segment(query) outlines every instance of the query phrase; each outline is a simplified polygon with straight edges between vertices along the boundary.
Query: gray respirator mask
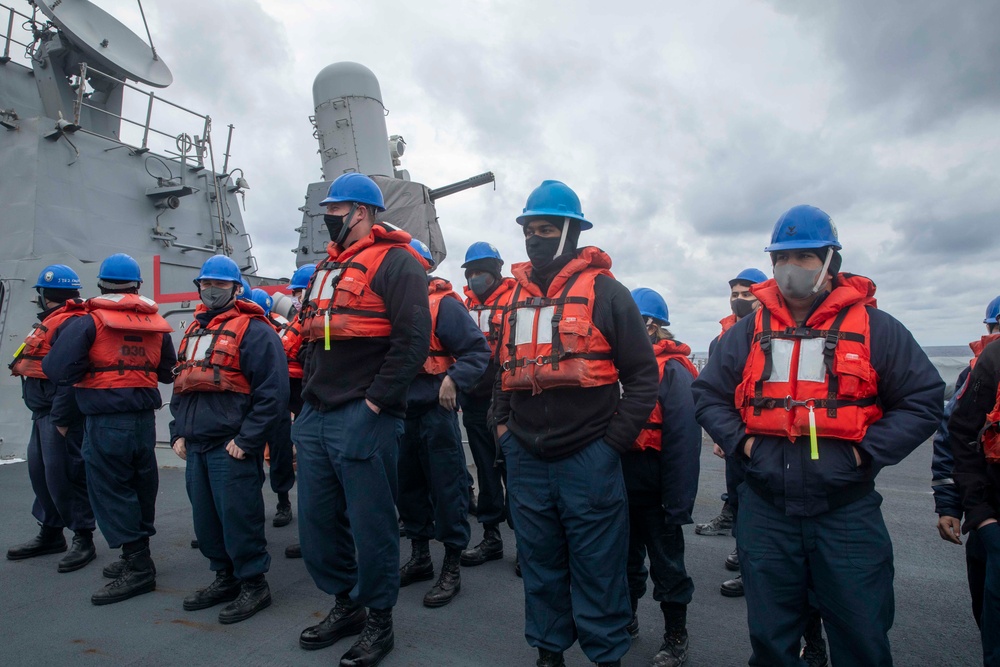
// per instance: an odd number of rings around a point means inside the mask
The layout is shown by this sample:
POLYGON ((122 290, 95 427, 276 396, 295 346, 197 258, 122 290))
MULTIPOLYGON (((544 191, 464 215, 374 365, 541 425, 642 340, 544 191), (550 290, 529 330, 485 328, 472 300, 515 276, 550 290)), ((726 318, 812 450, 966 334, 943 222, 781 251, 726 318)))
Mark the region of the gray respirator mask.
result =
POLYGON ((789 299, 801 300, 817 294, 825 282, 834 251, 834 247, 828 247, 825 261, 820 269, 807 269, 793 264, 787 263, 781 266, 775 266, 773 272, 775 280, 782 295, 789 299))

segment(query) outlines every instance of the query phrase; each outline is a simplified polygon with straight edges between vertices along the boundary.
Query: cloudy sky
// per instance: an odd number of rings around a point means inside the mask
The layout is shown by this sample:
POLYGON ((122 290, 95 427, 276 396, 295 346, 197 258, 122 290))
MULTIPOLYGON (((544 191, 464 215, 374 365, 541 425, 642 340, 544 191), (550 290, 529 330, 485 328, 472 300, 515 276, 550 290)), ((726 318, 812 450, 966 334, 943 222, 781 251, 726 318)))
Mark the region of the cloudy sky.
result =
MULTIPOLYGON (((831 213, 840 231, 845 269, 876 281, 880 306, 905 323, 923 345, 963 344, 980 335, 985 304, 1000 291, 997 266, 1000 156, 1000 3, 951 3, 930 0, 821 2, 503 1, 145 0, 155 47, 173 71, 175 82, 163 96, 212 116, 218 138, 227 123, 236 125, 232 165, 242 167, 250 184, 244 215, 263 275, 289 276, 306 185, 321 180, 319 155, 308 118, 313 112, 311 81, 325 65, 346 59, 367 65, 380 79, 389 133, 403 135, 409 146, 402 162, 414 179, 435 188, 491 169, 497 184, 439 200, 438 213, 450 254, 438 273, 461 284, 460 260, 470 242, 486 239, 498 246, 508 263, 526 259, 516 217, 531 189, 547 177, 563 180, 580 194, 586 216, 596 224, 581 240, 609 251, 617 278, 627 286, 656 288, 668 301, 674 333, 703 351, 728 310, 726 281, 747 265, 771 272, 763 249, 779 213, 796 204, 811 203, 831 213)), ((97 4, 144 35, 135 0, 95 0, 97 4)))

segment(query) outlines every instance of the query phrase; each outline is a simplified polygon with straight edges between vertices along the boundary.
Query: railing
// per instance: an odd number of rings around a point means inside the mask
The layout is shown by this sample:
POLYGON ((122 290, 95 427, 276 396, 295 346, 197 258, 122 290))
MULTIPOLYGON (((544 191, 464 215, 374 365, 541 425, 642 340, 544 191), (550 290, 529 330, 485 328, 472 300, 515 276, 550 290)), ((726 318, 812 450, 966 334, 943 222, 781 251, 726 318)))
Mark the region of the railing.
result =
POLYGON ((3 39, 3 50, 0 56, 0 65, 5 64, 11 60, 10 53, 12 44, 24 47, 26 56, 30 56, 35 41, 37 30, 34 17, 22 13, 7 5, 0 3, 0 15, 3 9, 7 11, 6 21, 0 19, 0 25, 6 25, 6 30, 1 36, 3 39), (23 27, 25 22, 31 25, 31 29, 25 28, 26 31, 32 34, 33 40, 31 43, 25 43, 17 40, 13 36, 15 17, 19 17, 25 20, 22 24, 23 27))

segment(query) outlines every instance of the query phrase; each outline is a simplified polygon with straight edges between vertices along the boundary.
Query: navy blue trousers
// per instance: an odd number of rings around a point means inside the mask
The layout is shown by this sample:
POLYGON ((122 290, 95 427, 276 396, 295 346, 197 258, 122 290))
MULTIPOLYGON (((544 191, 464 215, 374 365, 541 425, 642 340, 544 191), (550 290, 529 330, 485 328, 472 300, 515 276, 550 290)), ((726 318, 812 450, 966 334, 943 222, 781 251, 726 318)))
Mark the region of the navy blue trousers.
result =
POLYGON ((188 444, 185 476, 187 492, 192 505, 195 532, 202 554, 209 559, 211 571, 231 570, 239 579, 248 579, 265 573, 269 570, 270 557, 267 551, 264 524, 264 504, 261 490, 264 479, 262 454, 248 454, 241 460, 234 458, 222 446, 200 451, 188 444))
POLYGON ((986 556, 981 623, 981 635, 985 667, 1000 667, 1000 524, 994 523, 974 531, 982 545, 986 556))
POLYGON ((270 487, 276 493, 288 493, 294 484, 295 480, 295 475, 293 463, 293 451, 291 431, 292 427, 291 413, 285 409, 281 415, 269 444, 270 468, 269 466, 270 487))
POLYGON ((455 411, 449 411, 436 403, 425 412, 407 416, 398 459, 399 496, 397 505, 407 537, 412 540, 425 540, 436 539, 451 548, 466 549, 470 538, 470 527, 468 522, 469 482, 464 451, 455 411))
POLYGON ((622 456, 623 471, 628 501, 629 529, 628 576, 630 595, 634 605, 646 592, 647 575, 651 576, 653 584, 653 597, 656 601, 682 605, 690 605, 694 590, 693 581, 686 571, 684 556, 685 546, 682 526, 678 524, 667 524, 663 503, 659 450, 631 451, 622 456), (647 553, 650 561, 649 570, 644 566, 647 553))
POLYGON ((60 434, 49 415, 45 414, 34 419, 27 450, 29 477, 35 497, 31 513, 41 525, 59 528, 67 527, 74 531, 95 529, 95 520, 88 495, 85 464, 81 452, 84 434, 84 424, 82 420, 71 425, 65 437, 60 434))
POLYGON ((747 603, 749 629, 753 654, 748 665, 800 667, 799 651, 809 612, 809 594, 812 590, 828 637, 832 665, 892 666, 888 632, 894 621, 893 562, 892 546, 880 509, 882 498, 875 490, 853 503, 813 517, 790 517, 743 484, 739 489, 739 505, 737 543, 747 603))
POLYGON ((155 454, 155 418, 153 410, 124 413, 87 415, 82 450, 86 468, 89 496, 97 524, 111 548, 119 548, 125 543, 138 541, 154 535, 155 503, 158 487, 158 472, 155 454))
POLYGON ((525 636, 529 645, 553 651, 565 651, 578 637, 584 654, 593 662, 611 662, 619 659, 629 650, 631 640, 627 630, 631 615, 626 569, 628 550, 628 511, 619 453, 600 438, 567 458, 549 462, 530 454, 509 430, 499 439, 507 464, 508 495, 525 591, 525 636))
POLYGON ((397 463, 403 420, 384 413, 376 415, 361 398, 326 412, 319 411, 307 404, 293 425, 293 438, 297 447, 299 466, 299 531, 303 560, 317 587, 329 594, 351 593, 352 599, 367 607, 385 609, 395 606, 399 587, 399 537, 395 504, 397 489, 397 463))
POLYGON ((487 416, 491 402, 491 398, 478 398, 463 394, 460 398, 463 422, 468 438, 470 450, 476 467, 478 484, 477 517, 479 523, 488 526, 496 526, 506 519, 507 514, 504 488, 505 484, 505 468, 501 465, 496 465, 497 453, 495 440, 487 424, 487 416))

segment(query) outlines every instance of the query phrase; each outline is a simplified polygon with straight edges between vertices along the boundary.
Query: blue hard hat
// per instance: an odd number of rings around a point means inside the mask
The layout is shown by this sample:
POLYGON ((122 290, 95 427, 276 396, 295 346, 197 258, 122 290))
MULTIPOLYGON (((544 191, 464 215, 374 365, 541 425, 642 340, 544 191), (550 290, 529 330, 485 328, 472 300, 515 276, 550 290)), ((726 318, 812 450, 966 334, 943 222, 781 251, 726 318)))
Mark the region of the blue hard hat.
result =
POLYGON ((53 289, 78 290, 82 288, 82 284, 78 275, 73 269, 65 265, 59 264, 47 266, 42 270, 34 287, 36 288, 53 289))
POLYGON ((985 324, 996 324, 1000 323, 1000 296, 997 296, 988 304, 984 321, 985 324))
POLYGON ((664 326, 669 326, 669 316, 667 304, 659 293, 649 288, 637 288, 631 291, 631 295, 643 317, 649 317, 662 322, 664 326))
POLYGON ((242 290, 238 297, 240 299, 248 301, 252 301, 252 289, 249 283, 246 278, 241 277, 240 281, 242 286, 242 290))
POLYGON ((385 211, 383 194, 375 182, 369 177, 359 173, 352 172, 344 174, 335 179, 330 186, 327 197, 320 202, 321 206, 341 202, 353 202, 373 206, 379 211, 385 211))
POLYGON ((130 256, 124 253, 117 253, 106 258, 101 264, 98 275, 98 280, 106 280, 116 282, 142 282, 140 268, 138 262, 130 256))
POLYGON ((546 180, 529 195, 521 216, 516 217, 517 222, 523 226, 530 220, 541 216, 567 217, 579 221, 581 231, 590 229, 594 226, 584 218, 579 198, 573 190, 560 181, 552 180, 546 180))
POLYGON ((765 252, 772 252, 795 249, 819 249, 831 247, 839 251, 842 247, 839 241, 836 227, 829 215, 820 209, 809 205, 799 205, 788 210, 779 218, 774 227, 770 245, 765 248, 765 252))
POLYGON ((294 273, 288 285, 288 290, 306 289, 312 276, 315 272, 316 268, 316 264, 307 264, 298 268, 294 273))
POLYGON ((480 241, 472 244, 468 249, 465 256, 465 260, 460 268, 466 268, 469 263, 479 260, 486 259, 496 259, 502 267, 504 263, 500 254, 496 247, 487 242, 480 241))
POLYGON ((436 265, 435 264, 428 246, 418 239, 414 238, 409 242, 410 247, 412 248, 432 266, 436 265))
POLYGON ((205 261, 198 276, 193 282, 198 285, 202 279, 219 280, 240 283, 242 279, 241 273, 239 267, 233 259, 223 255, 215 255, 205 261))
POLYGON ((764 282, 768 280, 767 275, 760 270, 755 268, 747 268, 742 271, 734 278, 729 281, 730 288, 732 287, 738 282, 745 282, 751 284, 756 284, 764 282))
POLYGON ((251 289, 251 300, 258 305, 264 310, 265 315, 271 311, 273 304, 273 298, 266 292, 262 289, 258 288, 251 289))

